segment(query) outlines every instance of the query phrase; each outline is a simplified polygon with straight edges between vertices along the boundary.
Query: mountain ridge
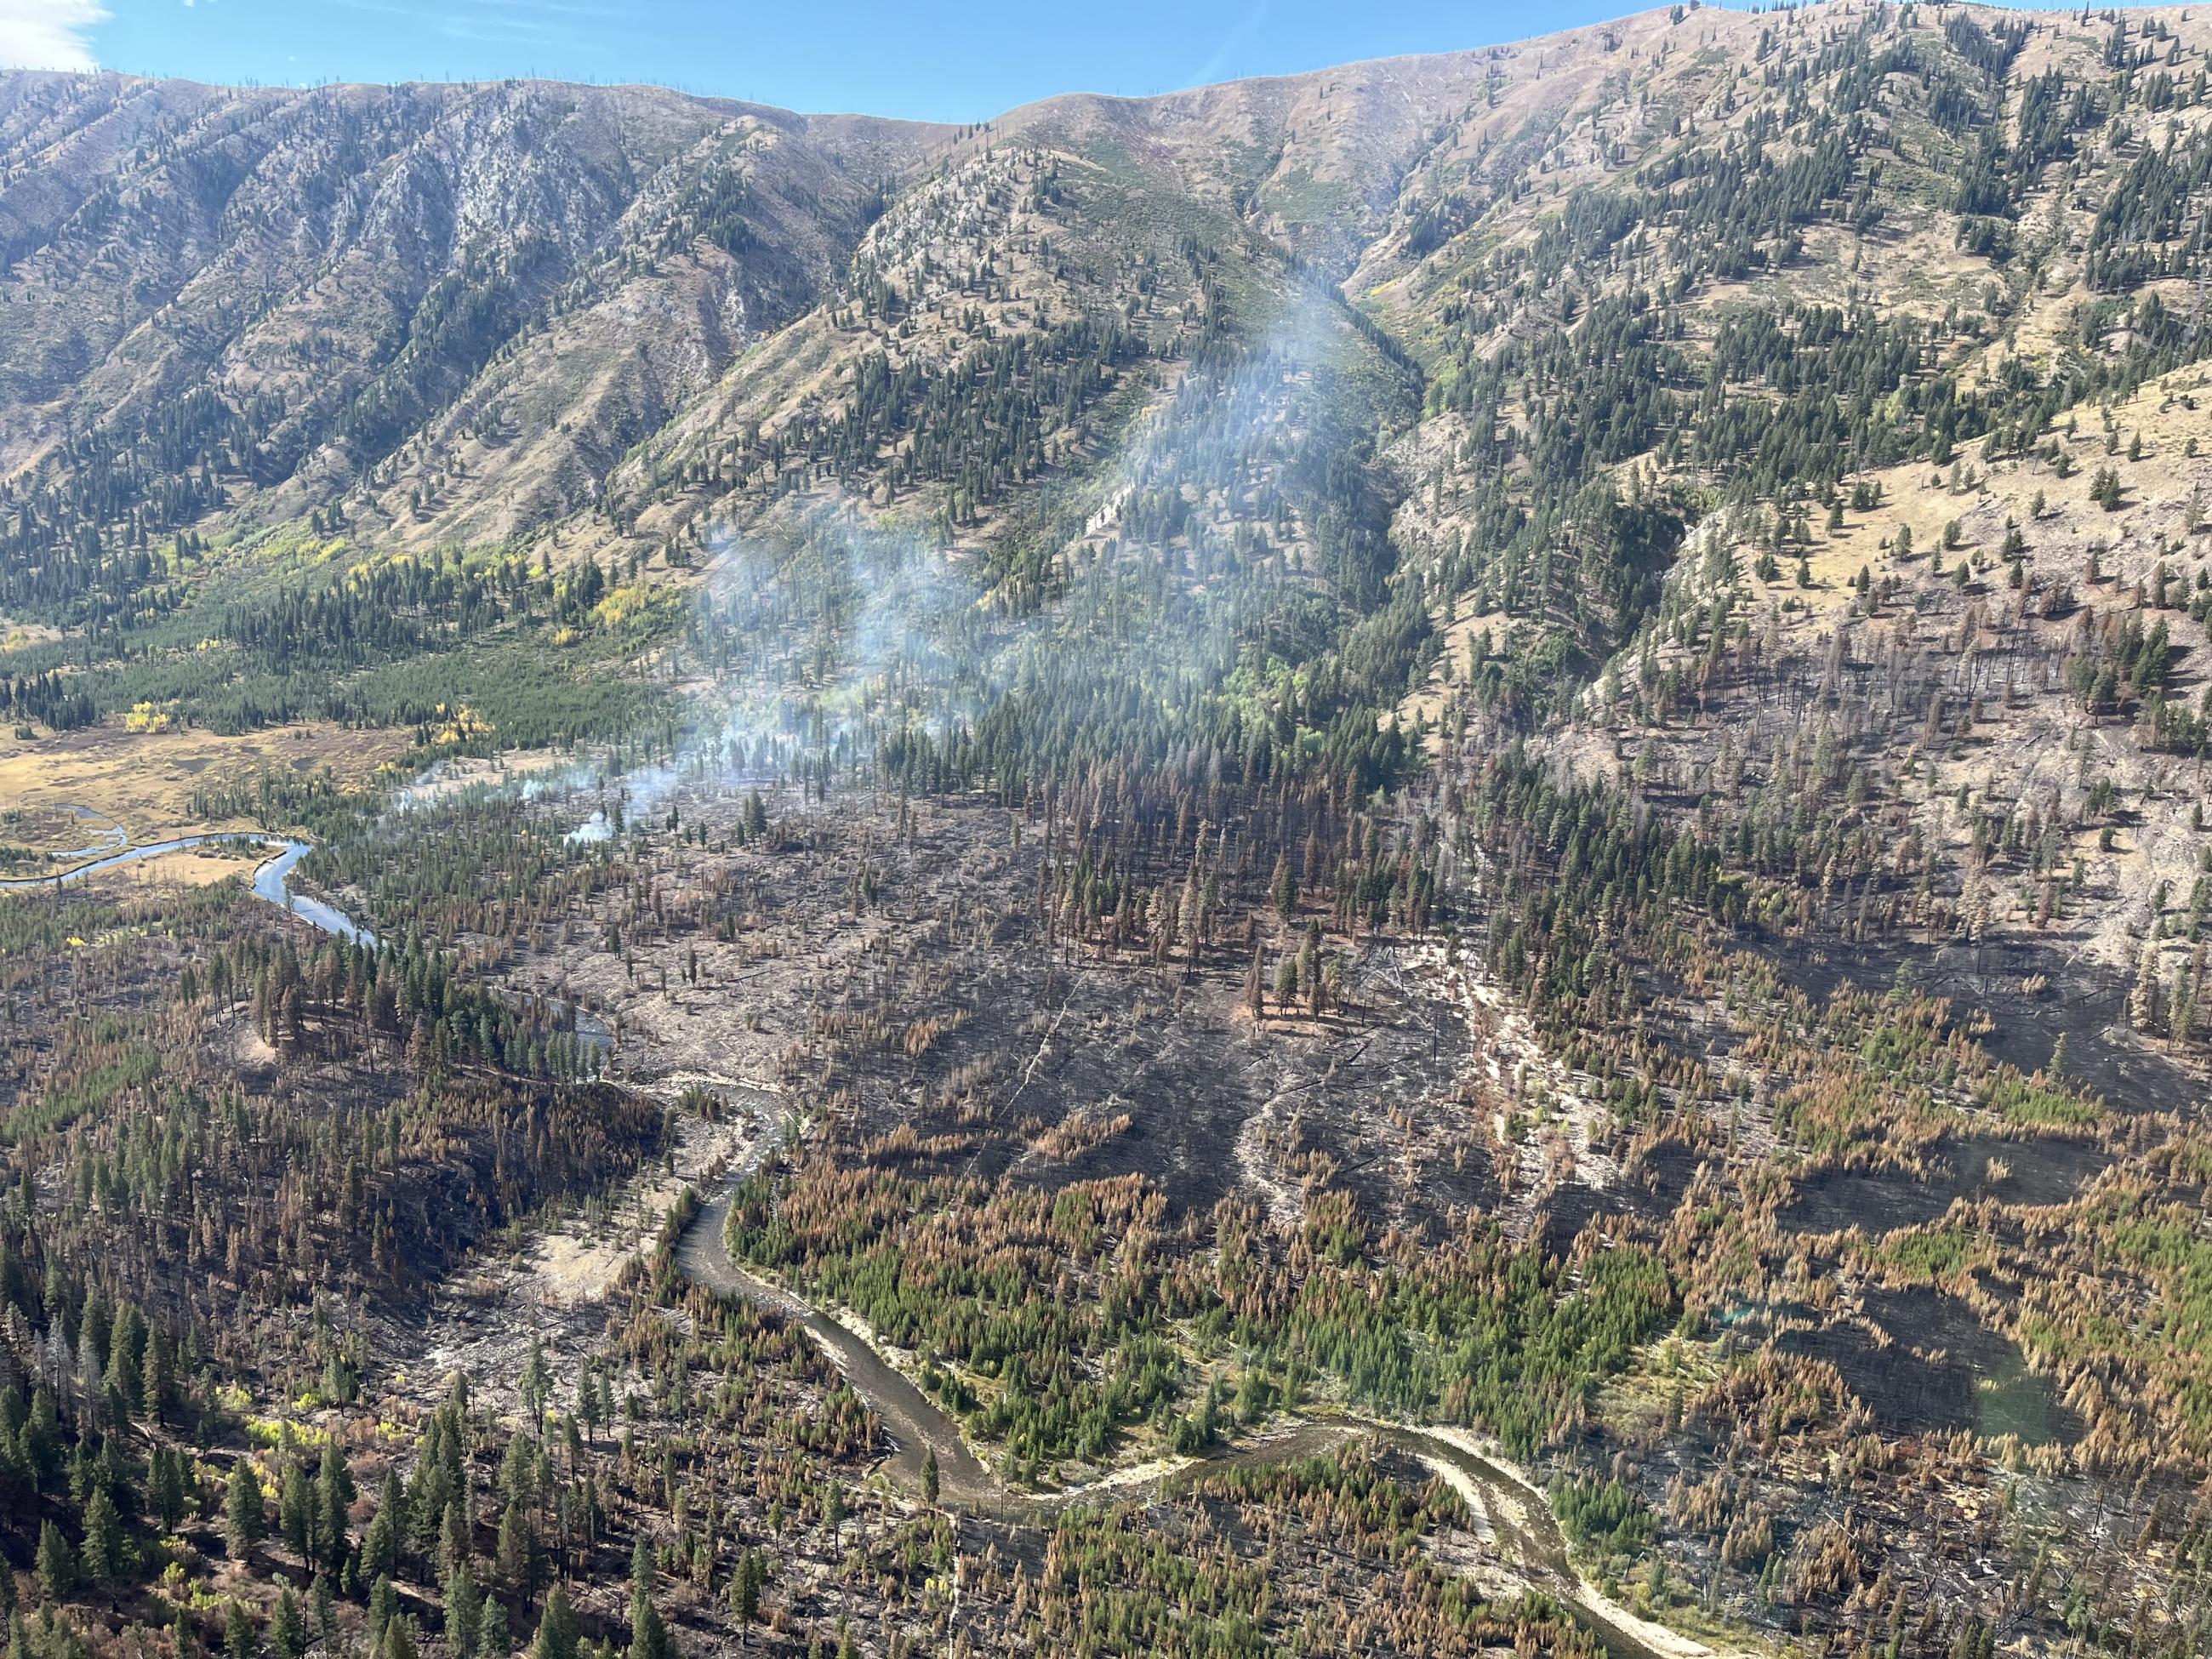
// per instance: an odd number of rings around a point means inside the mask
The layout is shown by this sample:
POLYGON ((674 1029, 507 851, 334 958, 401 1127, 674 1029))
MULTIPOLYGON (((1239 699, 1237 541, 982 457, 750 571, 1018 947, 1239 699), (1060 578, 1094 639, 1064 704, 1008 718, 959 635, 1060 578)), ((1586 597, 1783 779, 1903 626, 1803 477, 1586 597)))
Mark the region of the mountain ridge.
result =
MULTIPOLYGON (((185 133, 220 122, 222 148, 234 149, 248 141, 236 128, 309 121, 318 107, 361 108, 363 120, 415 118, 423 123, 422 143, 442 145, 512 142, 497 125, 556 102, 593 111, 601 124, 675 123, 696 149, 714 121, 767 128, 809 154, 798 158, 800 167, 817 173, 822 161, 841 162, 848 149, 889 184, 941 157, 956 159, 1022 133, 1079 144, 1115 136, 1157 149, 1181 169, 1188 185, 1211 172, 1216 189, 1228 188, 1212 156, 1195 171, 1188 153, 1225 121, 1243 134, 1243 142, 1283 152, 1297 149, 1300 121, 1347 125, 1361 135, 1375 130, 1376 107, 1412 100, 1407 84, 1450 82, 1478 62, 1497 61, 1496 52, 1409 57, 1135 100, 1088 94, 1060 94, 1013 109, 963 139, 954 129, 853 116, 812 116, 650 88, 598 88, 532 81, 244 90, 110 76, 18 75, 7 78, 0 95, 0 252, 11 283, 21 283, 24 264, 102 196, 95 177, 79 181, 74 202, 52 174, 72 163, 110 161, 182 124, 185 133), (29 115, 40 103, 78 106, 70 131, 45 134, 29 115), (1301 106, 1327 100, 1331 88, 1347 93, 1354 107, 1348 118, 1301 106), (441 131, 474 118, 483 131, 441 131), (93 152, 85 157, 57 152, 63 145, 93 152), (33 143, 41 165, 28 165, 33 143)), ((112 328, 79 324, 87 338, 47 341, 46 355, 27 365, 21 347, 0 366, 0 376, 28 399, 60 390, 73 363, 89 368, 124 347, 112 328)), ((0 434, 0 451, 13 475, 52 451, 60 423, 49 420, 44 431, 0 434)), ((672 153, 625 157, 618 133, 609 133, 618 161, 640 191, 654 173, 681 163, 672 153)), ((595 215, 580 201, 563 202, 562 217, 590 227, 583 240, 594 244, 615 234, 612 198, 595 215)), ((455 251, 391 244, 380 256, 392 267, 452 262, 455 251)), ((1390 125, 1383 140, 1391 167, 1401 164, 1412 140, 1402 126, 1390 125)), ((128 295, 113 297, 135 331, 157 321, 155 308, 140 305, 132 315, 128 295)), ((526 203, 489 201, 477 224, 520 216, 526 203)), ((803 291, 785 295, 788 305, 823 289, 835 273, 818 264, 803 291)), ((258 165, 281 161, 285 134, 270 135, 258 165)), ((358 191, 363 182, 331 179, 313 184, 321 192, 358 191)), ((1425 91, 1430 106, 1413 110, 1417 123, 1441 114, 1441 94, 1425 91)), ((479 190, 496 187, 508 163, 472 181, 479 190)), ((123 400, 109 389, 90 406, 109 411, 123 400)), ((1294 241, 1313 228, 1293 220, 1282 222, 1294 241)), ((233 386, 252 380, 251 367, 228 374, 233 386)), ((173 304, 185 284, 173 272, 167 298, 173 304)), ((129 191, 155 190, 158 179, 114 187, 129 191)), ((418 295, 430 285, 418 274, 405 279, 418 295)), ((1594 37, 1587 29, 1557 37, 1563 43, 1594 37)), ((252 162, 250 157, 218 157, 223 167, 252 162)), ((1347 167, 1355 157, 1323 158, 1323 166, 1347 167)), ((785 313, 771 305, 761 322, 772 324, 785 313)), ((386 168, 404 164, 386 155, 374 163, 386 168)), ((552 142, 555 132, 530 135, 535 142, 552 142)), ((211 223, 198 228, 203 238, 217 233, 211 223)), ((471 226, 455 225, 454 235, 465 239, 471 226)), ((233 188, 252 184, 251 169, 233 188)), ((161 241, 156 229, 140 240, 161 241)), ((841 234, 827 252, 846 246, 841 234)), ((819 177, 803 181, 818 191, 819 177)), ((637 409, 652 413, 648 398, 637 409)))
POLYGON ((0 89, 0 1548, 40 1568, 15 1659, 122 1653, 276 1652, 503 1659, 536 1620, 538 1659, 746 1652, 1595 1653, 1554 1588, 1655 1651, 2184 1658, 2212 1632, 2212 16, 1839 1, 1761 14, 1676 6, 1528 43, 1131 100, 1071 94, 967 128, 904 128, 545 82, 256 94, 52 81, 0 89), (1539 1550, 1492 1486, 1431 1479, 1475 1434, 1534 1471, 1559 1533, 1539 1550), (237 835, 294 840, 283 864, 353 930, 323 936, 247 888, 237 835), (784 1292, 850 1324, 873 1385, 816 1362, 784 1292), (126 1424, 163 1451, 157 1529, 109 1452, 126 1424), (1292 1438, 1337 1414, 1428 1425, 1419 1442, 1292 1438), (699 1261, 778 1287, 748 1308, 684 1275, 699 1261), (286 1541, 259 1559, 258 1456, 276 1474, 286 1541), (386 1490, 356 1553, 348 1460, 386 1490), (67 1596, 76 1539, 100 1585, 67 1596))
MULTIPOLYGON (((1133 432, 1183 472, 1183 534, 1233 544, 1224 569, 1259 560, 1407 639, 1428 635, 1400 714, 1516 731, 1590 702, 1569 680, 1668 707, 1667 652, 1636 641, 1691 601, 1672 551, 1725 507, 1741 544, 1732 605, 1776 607, 1775 640, 1826 629, 1857 502, 1921 496, 1910 470, 1978 447, 1972 495, 1998 517, 2010 575, 2035 521, 2088 556, 2093 526, 2014 497, 2047 462, 2022 434, 2092 397, 2110 422, 2148 377, 2191 362, 2205 289, 2176 206, 2212 139, 2200 115, 2206 28, 2176 10, 2110 21, 1979 7, 1839 3, 1780 14, 1661 9, 1513 45, 1386 59, 1136 99, 1060 94, 969 128, 795 113, 666 90, 526 82, 238 90, 117 76, 14 76, 0 93, 0 531, 18 550, 12 609, 75 628, 184 605, 197 550, 309 527, 347 562, 461 550, 685 587, 730 536, 807 535, 825 513, 934 544, 1018 608, 1157 526, 1120 447, 1133 432), (1193 398, 1227 357, 1287 352, 1291 374, 1259 402, 1233 373, 1216 390, 1295 433, 1374 428, 1365 459, 1377 557, 1330 553, 1340 530, 1276 503, 1193 398), (1437 678, 1477 636, 1492 639, 1488 690, 1437 678), (1813 586, 1742 582, 1796 552, 1813 586)), ((2178 512, 2194 459, 2175 455, 2147 480, 2178 512)), ((1618 753, 1668 750, 1668 733, 1619 729, 1618 753)), ((1846 632, 1875 620, 1872 596, 1847 606, 1846 632)), ((2154 859, 2144 895, 2181 878, 2154 859)))

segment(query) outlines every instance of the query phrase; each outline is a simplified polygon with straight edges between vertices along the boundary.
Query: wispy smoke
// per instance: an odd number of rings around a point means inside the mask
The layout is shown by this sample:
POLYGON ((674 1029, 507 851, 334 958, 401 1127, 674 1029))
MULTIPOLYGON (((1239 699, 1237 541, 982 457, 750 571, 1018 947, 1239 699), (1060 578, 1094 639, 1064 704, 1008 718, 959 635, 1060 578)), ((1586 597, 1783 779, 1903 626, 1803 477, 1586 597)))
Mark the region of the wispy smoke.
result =
POLYGON ((990 586, 986 558, 968 547, 941 548, 921 528, 885 523, 846 499, 779 507, 744 531, 725 526, 706 538, 710 561, 688 647, 709 683, 689 711, 689 734, 673 758, 623 770, 599 762, 534 775, 525 787, 565 796, 581 810, 571 839, 591 842, 665 809, 678 789, 849 779, 893 744, 944 744, 997 714, 1062 721, 1066 741, 1183 712, 1239 675, 1246 690, 1308 654, 1311 615, 1334 605, 1303 509, 1262 510, 1314 430, 1353 342, 1349 326, 1328 300, 1295 289, 1259 343, 1175 368, 1180 384, 1133 422, 1113 453, 1066 486, 1057 520, 1024 522, 1022 533, 1047 535, 1057 568, 1048 604, 1013 615, 990 586))

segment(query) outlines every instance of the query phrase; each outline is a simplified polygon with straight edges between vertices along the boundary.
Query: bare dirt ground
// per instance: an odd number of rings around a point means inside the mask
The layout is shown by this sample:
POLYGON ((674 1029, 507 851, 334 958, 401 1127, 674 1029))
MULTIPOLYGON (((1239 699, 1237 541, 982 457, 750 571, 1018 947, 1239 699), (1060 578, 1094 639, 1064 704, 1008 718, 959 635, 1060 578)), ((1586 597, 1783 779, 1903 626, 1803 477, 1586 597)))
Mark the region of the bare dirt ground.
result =
POLYGON ((10 649, 52 641, 62 637, 60 631, 49 624, 23 621, 0 615, 0 649, 10 649))
MULTIPOLYGON (((435 1401, 456 1370, 468 1374, 475 1394, 497 1412, 519 1414, 520 1359, 532 1339, 541 1341, 555 1376, 567 1379, 605 1332, 605 1300, 625 1267, 650 1249, 684 1193, 717 1186, 726 1171, 751 1163, 781 1137, 782 1127, 767 1110, 746 1109, 716 1121, 687 1112, 675 1115, 673 1143, 664 1160, 584 1206, 544 1218, 510 1251, 483 1253, 473 1269, 444 1287, 420 1323, 386 1322, 380 1333, 381 1356, 394 1385, 422 1404, 435 1401)), ((720 1087, 732 1100, 743 1100, 747 1087, 718 1077, 672 1080, 652 1091, 672 1104, 684 1086, 720 1087)))
MULTIPOLYGON (((1623 654, 1588 703, 1589 724, 1558 739, 1558 752, 1584 775, 1624 776, 1692 808, 1704 793, 1733 803, 1771 777, 1776 760, 1830 746, 1863 775, 1870 814, 1883 816, 1893 847, 1910 835, 1936 843, 1953 884, 1977 861, 1976 825, 2007 817, 2062 827, 2063 861, 2081 866, 2053 919, 2039 921, 2037 884, 1996 875, 1959 896, 1961 926, 2034 932, 2099 966, 2133 971, 2152 924, 2184 908, 2200 870, 2201 815, 2212 808, 2204 769, 2183 742, 2161 751, 2142 721, 2148 705, 2124 684, 2117 702, 2094 704, 2072 677, 2080 660, 2096 667, 2120 629, 2165 629, 2170 655, 2161 694, 2172 708, 2195 714, 2208 687, 2212 639, 2188 608, 2212 580, 2212 391, 2201 368, 2155 380, 2106 413, 2092 408, 2032 453, 1985 459, 1976 450, 1941 469, 1920 463, 1865 475, 1880 501, 1830 529, 1814 512, 1810 544, 1782 548, 1768 578, 1755 569, 1770 518, 1758 513, 1710 520, 1693 533, 1669 581, 1676 615, 1734 587, 1733 631, 1715 668, 1705 650, 1662 638, 1649 661, 1688 684, 1663 720, 1629 718, 1626 701, 1650 676, 1634 649, 1623 654), (1732 553, 1732 578, 1717 584, 1706 551, 1714 543, 1732 553), (2118 485, 2115 509, 2094 498, 2096 478, 2108 471, 2118 485), (2006 556, 2008 537, 2017 537, 2018 585, 2006 556)), ((2161 971, 2169 976, 2187 956, 2179 938, 2158 946, 2161 971)))
MULTIPOLYGON (((1340 999, 1322 1016, 1273 1006, 1255 1024, 1241 987, 1255 935, 1271 962, 1293 933, 1261 906, 1232 909, 1194 961, 1179 950, 1163 958, 1047 927, 1038 912, 1042 830, 994 802, 925 805, 855 792, 823 801, 769 790, 769 832, 743 843, 735 834, 747 785, 689 787, 631 821, 611 851, 624 878, 482 950, 482 971, 512 986, 575 996, 615 1030, 614 1076, 672 1104, 694 1087, 785 1084, 814 1114, 807 1146, 855 1166, 976 1180, 995 1193, 1137 1176, 1164 1194, 1167 1224, 1200 1238, 1224 1200, 1295 1232, 1316 1205, 1349 1190, 1363 1218, 1419 1243, 1484 1216, 1576 1273, 1603 1249, 1662 1241, 1722 1214, 1774 1232, 1773 1271, 1791 1291, 1729 1316, 1662 1366, 1655 1344, 1605 1395, 1589 1444, 1632 1453, 1646 1501, 1661 1505, 1671 1472, 1704 1480, 1718 1443, 1688 1436, 1678 1462, 1632 1449, 1657 1441, 1669 1389, 1717 1388, 1729 1357, 1765 1353, 1829 1379, 1858 1431, 1898 1441, 2011 1433, 2063 1462, 2068 1419, 2044 1380, 2024 1375, 2003 1315, 1944 1290, 1918 1302, 1834 1272, 1832 1213, 1879 1210, 1889 1231, 1924 1224, 1959 1200, 2015 1212, 2072 1203, 2107 1179, 2108 1153, 1959 1137, 1917 1166, 1790 1174, 1776 1157, 1771 1097, 1755 1093, 1723 1133, 1686 1100, 1642 1129, 1616 1122, 1600 1079, 1571 1068, 1521 1006, 1480 973, 1471 915, 1460 942, 1326 931, 1343 969, 1340 999)), ((444 1296, 428 1324, 380 1340, 417 1401, 436 1396, 447 1370, 466 1365, 507 1411, 519 1357, 534 1335, 565 1378, 604 1327, 604 1294, 687 1179, 760 1150, 762 1128, 684 1118, 676 1164, 518 1241, 444 1296)), ((2057 1018, 2027 987, 2038 969, 1960 946, 1959 972, 1937 986, 1982 1030, 1969 993, 1987 994, 1993 1043, 2057 1018)), ((1152 1481, 1167 1467, 1159 1437, 1139 1425, 1097 1467, 1060 1466, 1055 1480, 1152 1481)), ((1716 1002, 1656 987, 1652 1017, 1714 1039, 1708 1065, 1729 1064, 1731 1016, 1716 1002)), ((2111 1012, 2081 1005, 2076 1065, 2130 1078, 2135 1048, 2094 1040, 2111 1012)), ((1790 959, 1841 981, 1887 984, 1887 963, 1792 945, 1790 959)), ((544 790, 526 808, 566 834, 597 799, 544 790)), ((1979 1476, 1952 1474, 1930 1490, 1942 1515, 1981 1502, 1979 1476)), ((919 1357, 887 1352, 885 1361, 913 1383, 919 1357)), ((1929 1522, 1918 1510, 1893 1518, 1900 1535, 1929 1522)), ((1785 1500, 1825 1515, 1808 1485, 1785 1500)))

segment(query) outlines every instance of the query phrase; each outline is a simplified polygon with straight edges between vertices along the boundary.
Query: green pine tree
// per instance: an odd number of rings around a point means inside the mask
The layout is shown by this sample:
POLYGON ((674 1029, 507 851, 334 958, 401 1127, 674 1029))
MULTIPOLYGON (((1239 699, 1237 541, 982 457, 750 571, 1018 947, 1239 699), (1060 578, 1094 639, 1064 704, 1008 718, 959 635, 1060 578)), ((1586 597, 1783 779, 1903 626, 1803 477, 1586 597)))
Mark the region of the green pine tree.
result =
POLYGON ((462 1563, 447 1578, 445 1587, 445 1633, 448 1648, 456 1659, 476 1659, 478 1646, 483 1599, 467 1563, 462 1563))
POLYGON ((651 1598, 646 1598, 633 1621, 633 1638, 629 1650, 629 1659, 673 1659, 673 1650, 664 1622, 651 1598))
POLYGON ((70 1545, 58 1527, 50 1519, 43 1523, 36 1554, 36 1571, 44 1597, 50 1602, 58 1602, 67 1596, 76 1581, 76 1563, 70 1545))
POLYGON ((259 1659, 260 1647, 257 1632, 252 1619, 242 1601, 234 1599, 230 1601, 226 1624, 224 1649, 225 1659, 259 1659))
POLYGON ((242 1456, 234 1461, 228 1483, 226 1507, 227 1537, 231 1554, 240 1559, 251 1554, 265 1534, 265 1498, 261 1483, 251 1459, 242 1456))
POLYGON ((577 1629, 564 1587, 557 1582, 547 1597, 532 1649, 532 1659, 577 1659, 577 1629))
POLYGON ((281 1482, 278 1505, 279 1529, 287 1542, 303 1561, 313 1559, 313 1505, 307 1477, 304 1468, 295 1461, 287 1465, 281 1482))
POLYGON ((94 1489, 84 1508, 85 1538, 82 1553, 83 1567, 93 1583, 112 1584, 127 1577, 130 1565, 128 1544, 116 1506, 106 1489, 94 1489))
POLYGON ((656 1554, 648 1538, 641 1531, 635 1543, 630 1570, 631 1619, 634 1625, 648 1606, 658 1569, 656 1554))
MULTIPOLYGON (((343 1566, 349 1547, 348 1513, 357 1492, 344 1456, 334 1440, 326 1443, 316 1482, 316 1504, 313 1533, 318 1559, 325 1567, 334 1571, 343 1566)), ((387 1481, 386 1495, 401 1490, 395 1477, 387 1481)))
POLYGON ((282 1592, 270 1624, 270 1640, 276 1659, 301 1659, 305 1650, 307 1633, 300 1601, 292 1586, 287 1583, 282 1592))

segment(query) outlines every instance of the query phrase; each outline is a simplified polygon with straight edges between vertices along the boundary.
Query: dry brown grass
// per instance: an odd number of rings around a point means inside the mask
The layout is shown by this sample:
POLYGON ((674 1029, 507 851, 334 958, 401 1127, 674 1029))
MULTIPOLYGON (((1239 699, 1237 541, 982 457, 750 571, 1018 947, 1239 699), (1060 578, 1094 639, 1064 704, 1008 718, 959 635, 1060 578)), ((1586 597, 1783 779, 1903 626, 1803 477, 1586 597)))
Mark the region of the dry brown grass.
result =
POLYGON ((1437 609, 1433 619, 1442 640, 1439 656, 1422 684, 1402 697, 1395 713, 1401 727, 1410 731, 1418 721, 1425 723, 1429 731, 1424 744, 1431 754, 1441 754, 1443 730, 1457 684, 1463 679, 1470 647, 1478 632, 1486 626, 1503 626, 1504 618, 1476 610, 1473 595, 1464 595, 1437 609))
POLYGON ((111 868, 86 879, 83 890, 107 899, 141 896, 185 888, 206 886, 228 879, 247 880, 265 853, 258 848, 214 846, 170 853, 111 868))
POLYGON ((195 817, 191 801, 196 787, 246 781, 262 771, 301 775, 325 770, 341 788, 363 787, 383 764, 396 759, 407 745, 404 734, 392 731, 359 731, 329 722, 310 722, 231 737, 188 728, 136 734, 116 724, 26 739, 0 737, 0 805, 34 812, 78 805, 121 823, 134 845, 191 830, 253 828, 245 819, 195 817))

